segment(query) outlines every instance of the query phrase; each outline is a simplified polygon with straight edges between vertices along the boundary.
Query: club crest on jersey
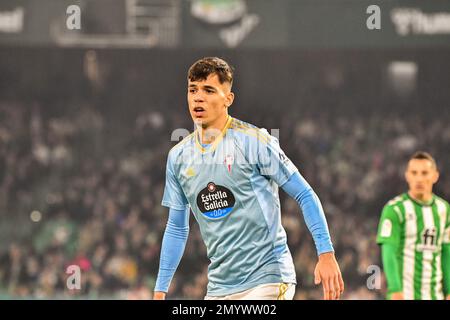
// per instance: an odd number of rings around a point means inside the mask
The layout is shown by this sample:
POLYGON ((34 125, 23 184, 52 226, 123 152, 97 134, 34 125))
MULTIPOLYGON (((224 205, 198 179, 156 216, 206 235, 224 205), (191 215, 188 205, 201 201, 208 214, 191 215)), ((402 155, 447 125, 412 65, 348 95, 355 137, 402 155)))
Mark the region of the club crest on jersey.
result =
POLYGON ((235 198, 232 192, 227 188, 221 185, 217 185, 213 182, 209 182, 205 188, 200 191, 197 197, 197 205, 201 212, 206 216, 210 218, 215 219, 221 218, 226 216, 233 210, 235 203, 235 198))
POLYGON ((234 163, 234 156, 232 155, 227 155, 224 160, 224 163, 227 168, 228 172, 231 173, 232 166, 234 163))

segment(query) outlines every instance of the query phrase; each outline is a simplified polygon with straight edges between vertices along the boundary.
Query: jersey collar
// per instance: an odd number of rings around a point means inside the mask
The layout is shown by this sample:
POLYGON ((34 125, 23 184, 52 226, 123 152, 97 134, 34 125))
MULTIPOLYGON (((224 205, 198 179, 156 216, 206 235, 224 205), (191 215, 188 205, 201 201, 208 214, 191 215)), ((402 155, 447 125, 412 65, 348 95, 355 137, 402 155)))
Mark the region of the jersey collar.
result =
POLYGON ((232 119, 232 117, 228 115, 228 118, 224 128, 222 129, 221 133, 214 141, 211 146, 207 147, 206 148, 202 146, 199 140, 199 133, 196 129, 195 140, 195 144, 198 149, 203 153, 210 151, 214 151, 219 143, 221 142, 226 133, 226 132, 231 125, 232 119))
POLYGON ((435 200, 435 196, 433 193, 431 200, 427 202, 423 202, 419 200, 415 199, 414 198, 410 196, 408 192, 406 192, 406 195, 408 198, 409 199, 415 203, 421 206, 432 206, 434 204, 435 200))

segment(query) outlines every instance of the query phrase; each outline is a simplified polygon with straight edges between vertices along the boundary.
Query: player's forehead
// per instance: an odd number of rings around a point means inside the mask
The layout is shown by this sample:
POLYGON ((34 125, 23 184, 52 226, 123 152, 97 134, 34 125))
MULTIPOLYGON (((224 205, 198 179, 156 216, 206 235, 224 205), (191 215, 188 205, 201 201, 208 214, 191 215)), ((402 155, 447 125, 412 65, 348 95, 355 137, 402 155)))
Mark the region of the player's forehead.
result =
POLYGON ((219 76, 215 73, 213 73, 208 75, 206 79, 200 79, 194 80, 188 79, 188 86, 191 87, 197 87, 208 86, 217 88, 226 86, 225 85, 225 83, 221 84, 219 78, 219 76))
POLYGON ((417 170, 417 171, 421 170, 426 170, 428 171, 433 170, 435 169, 433 164, 430 160, 426 159, 413 159, 409 160, 407 169, 410 170, 417 170))

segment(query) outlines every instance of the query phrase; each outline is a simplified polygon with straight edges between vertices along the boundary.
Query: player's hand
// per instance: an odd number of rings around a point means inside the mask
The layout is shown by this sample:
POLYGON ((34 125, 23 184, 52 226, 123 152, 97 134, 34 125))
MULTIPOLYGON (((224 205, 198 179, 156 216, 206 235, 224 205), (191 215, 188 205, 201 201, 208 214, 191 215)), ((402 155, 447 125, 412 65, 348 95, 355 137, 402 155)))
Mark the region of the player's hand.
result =
POLYGON ((403 292, 395 292, 391 294, 391 298, 389 299, 394 300, 404 300, 404 297, 403 292))
POLYGON ((450 293, 448 296, 447 294, 446 300, 450 300, 450 293))
POLYGON ((165 300, 166 296, 166 293, 164 292, 155 291, 153 296, 153 300, 165 300))
POLYGON ((344 284, 340 269, 333 252, 327 252, 319 255, 319 260, 315 268, 314 274, 315 280, 315 285, 322 283, 323 287, 324 297, 325 300, 337 300, 344 291, 344 284))

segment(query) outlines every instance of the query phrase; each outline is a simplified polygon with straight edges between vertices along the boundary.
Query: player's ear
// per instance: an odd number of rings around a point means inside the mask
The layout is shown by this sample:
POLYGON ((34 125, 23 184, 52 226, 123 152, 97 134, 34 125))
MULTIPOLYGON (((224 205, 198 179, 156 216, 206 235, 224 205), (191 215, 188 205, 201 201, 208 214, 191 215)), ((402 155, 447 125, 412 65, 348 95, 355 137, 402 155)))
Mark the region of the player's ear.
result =
POLYGON ((227 93, 226 99, 225 103, 227 107, 230 107, 232 104, 234 100, 234 93, 231 91, 227 93))
POLYGON ((404 177, 407 182, 409 182, 409 178, 408 171, 407 168, 404 173, 404 177))
POLYGON ((437 182, 439 178, 439 171, 437 169, 433 172, 435 172, 433 178, 433 184, 437 182))
POLYGON ((409 165, 409 161, 408 164, 407 163, 404 171, 404 177, 407 182, 410 182, 408 181, 409 179, 408 171, 409 165))

